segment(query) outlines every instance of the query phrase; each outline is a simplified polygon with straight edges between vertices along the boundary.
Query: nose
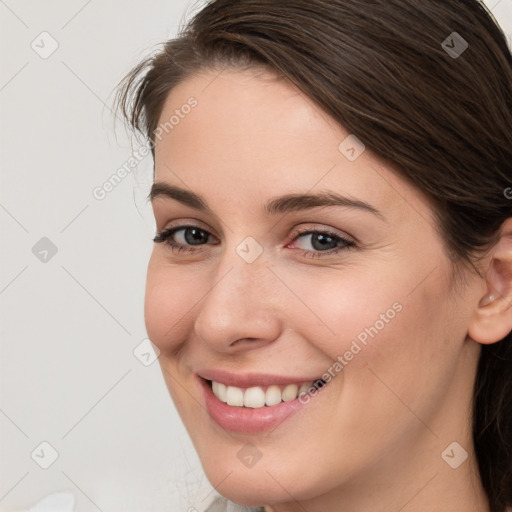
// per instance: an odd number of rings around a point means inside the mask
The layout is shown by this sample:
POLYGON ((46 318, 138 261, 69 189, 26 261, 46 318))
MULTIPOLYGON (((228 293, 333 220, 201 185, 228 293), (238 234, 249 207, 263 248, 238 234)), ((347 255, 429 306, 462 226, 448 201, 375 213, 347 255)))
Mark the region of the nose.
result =
POLYGON ((194 326, 195 331, 202 341, 215 351, 233 353, 262 347, 278 339, 282 329, 282 320, 278 287, 280 283, 268 268, 268 264, 262 256, 252 263, 247 263, 233 250, 229 256, 225 257, 212 274, 211 286, 199 306, 194 326))

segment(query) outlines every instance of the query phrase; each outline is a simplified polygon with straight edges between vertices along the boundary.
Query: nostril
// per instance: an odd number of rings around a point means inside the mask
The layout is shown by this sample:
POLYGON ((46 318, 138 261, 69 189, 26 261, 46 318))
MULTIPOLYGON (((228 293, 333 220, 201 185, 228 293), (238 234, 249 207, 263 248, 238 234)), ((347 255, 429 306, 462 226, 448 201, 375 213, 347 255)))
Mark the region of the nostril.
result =
POLYGON ((231 343, 231 345, 233 345, 246 342, 252 342, 257 341, 257 338, 241 338, 231 343))

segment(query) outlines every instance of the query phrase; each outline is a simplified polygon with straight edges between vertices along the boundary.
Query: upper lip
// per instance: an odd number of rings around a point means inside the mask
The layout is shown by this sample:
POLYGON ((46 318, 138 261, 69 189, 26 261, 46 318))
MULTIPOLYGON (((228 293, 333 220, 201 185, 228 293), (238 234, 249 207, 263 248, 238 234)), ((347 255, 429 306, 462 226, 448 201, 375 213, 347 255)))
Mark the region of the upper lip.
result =
POLYGON ((302 377, 278 375, 274 375, 259 373, 252 373, 238 374, 223 370, 215 369, 205 369, 196 372, 198 376, 206 380, 222 383, 228 386, 233 386, 242 388, 246 388, 258 386, 265 387, 275 384, 279 385, 296 384, 312 382, 318 380, 322 380, 318 377, 302 377))

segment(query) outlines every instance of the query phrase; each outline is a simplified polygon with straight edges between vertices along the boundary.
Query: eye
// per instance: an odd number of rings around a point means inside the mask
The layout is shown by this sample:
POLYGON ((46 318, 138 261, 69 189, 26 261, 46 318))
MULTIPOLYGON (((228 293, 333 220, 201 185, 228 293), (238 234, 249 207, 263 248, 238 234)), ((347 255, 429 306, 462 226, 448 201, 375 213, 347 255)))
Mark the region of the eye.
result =
POLYGON ((300 251, 305 257, 314 258, 318 258, 339 253, 339 252, 355 246, 355 242, 341 236, 341 235, 325 230, 306 229, 299 230, 298 234, 293 240, 293 242, 302 238, 307 242, 302 244, 313 248, 312 250, 306 249, 300 249, 300 251))
POLYGON ((194 246, 202 245, 208 242, 208 239, 213 236, 208 231, 193 225, 183 225, 169 228, 159 232, 157 234, 153 240, 156 243, 165 243, 177 252, 193 252, 197 250, 188 246, 189 245, 194 246), (175 238, 181 239, 177 241, 175 238))
MULTIPOLYGON (((311 258, 319 258, 336 254, 340 252, 356 245, 354 242, 328 230, 317 230, 309 228, 309 229, 300 229, 292 241, 293 243, 302 238, 307 242, 303 245, 310 245, 312 249, 299 248, 299 252, 306 257, 311 258)), ((170 247, 172 251, 181 252, 196 252, 200 249, 193 247, 207 244, 210 239, 215 237, 206 230, 194 225, 180 225, 163 230, 157 233, 153 241, 156 243, 164 243, 170 247)))

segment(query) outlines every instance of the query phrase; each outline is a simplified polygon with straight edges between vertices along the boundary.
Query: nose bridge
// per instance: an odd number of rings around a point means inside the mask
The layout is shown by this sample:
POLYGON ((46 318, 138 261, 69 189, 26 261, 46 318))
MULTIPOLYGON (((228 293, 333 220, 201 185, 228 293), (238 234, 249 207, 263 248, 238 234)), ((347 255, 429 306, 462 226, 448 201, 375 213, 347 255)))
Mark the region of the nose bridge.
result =
POLYGON ((271 297, 262 293, 264 289, 271 285, 272 274, 268 267, 270 263, 269 257, 263 246, 253 236, 247 236, 240 242, 236 235, 231 237, 232 241, 227 243, 224 251, 217 263, 212 281, 212 292, 217 293, 221 299, 238 301, 237 297, 247 299, 254 303, 254 307, 257 303, 266 304, 271 297))
POLYGON ((280 322, 278 307, 275 294, 272 293, 272 280, 273 276, 268 267, 269 262, 261 245, 249 236, 240 243, 227 246, 211 273, 211 286, 200 304, 195 322, 195 330, 203 340, 221 350, 238 340, 248 338, 262 342, 271 341, 279 336, 280 322))

